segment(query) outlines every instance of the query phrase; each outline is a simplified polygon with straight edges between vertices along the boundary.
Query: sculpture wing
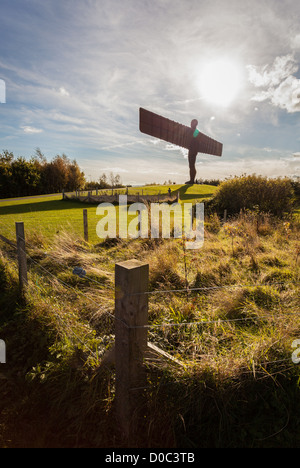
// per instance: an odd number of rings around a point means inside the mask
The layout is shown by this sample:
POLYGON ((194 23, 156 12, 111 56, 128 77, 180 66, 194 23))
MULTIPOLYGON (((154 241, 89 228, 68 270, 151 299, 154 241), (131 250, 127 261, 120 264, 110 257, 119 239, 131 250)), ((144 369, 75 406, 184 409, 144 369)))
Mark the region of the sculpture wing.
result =
MULTIPOLYGON (((184 148, 189 149, 193 135, 190 127, 178 123, 142 108, 140 108, 140 131, 146 134, 184 148)), ((200 132, 199 132, 196 138, 199 143, 199 147, 198 152, 212 155, 221 156, 222 154, 223 145, 215 140, 200 132)))

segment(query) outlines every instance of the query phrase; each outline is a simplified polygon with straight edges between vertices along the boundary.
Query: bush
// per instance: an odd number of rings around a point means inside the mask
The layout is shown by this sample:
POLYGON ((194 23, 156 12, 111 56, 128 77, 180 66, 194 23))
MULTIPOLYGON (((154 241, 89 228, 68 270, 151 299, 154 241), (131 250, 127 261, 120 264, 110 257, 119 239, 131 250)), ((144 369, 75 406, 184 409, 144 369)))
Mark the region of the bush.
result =
POLYGON ((300 180, 296 180, 298 181, 292 181, 292 186, 294 190, 295 195, 298 201, 300 201, 300 180))
POLYGON ((276 216, 281 216, 285 213, 289 213, 293 208, 294 199, 295 199, 293 187, 290 179, 284 178, 271 179, 262 176, 258 176, 254 175, 234 177, 221 183, 212 201, 211 207, 221 215, 226 208, 228 214, 233 215, 238 213, 242 210, 253 210, 272 214, 276 216))

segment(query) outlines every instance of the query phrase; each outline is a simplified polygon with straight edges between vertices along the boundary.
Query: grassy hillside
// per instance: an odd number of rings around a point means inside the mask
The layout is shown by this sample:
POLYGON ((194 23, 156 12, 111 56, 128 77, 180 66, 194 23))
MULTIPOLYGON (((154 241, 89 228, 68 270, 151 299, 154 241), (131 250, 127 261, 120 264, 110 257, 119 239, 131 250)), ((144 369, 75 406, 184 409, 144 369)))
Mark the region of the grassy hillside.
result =
POLYGON ((82 205, 61 202, 56 199, 14 203, 11 207, 1 203, 1 225, 12 231, 13 223, 18 219, 30 224, 31 232, 28 236, 29 272, 29 286, 24 301, 18 296, 18 281, 14 249, 0 242, 0 338, 7 342, 7 365, 1 366, 0 409, 1 416, 0 433, 0 446, 17 447, 121 447, 126 444, 120 437, 114 411, 115 379, 114 369, 101 366, 102 356, 114 341, 114 264, 134 257, 150 264, 150 290, 162 293, 149 294, 149 339, 182 362, 184 367, 158 362, 148 365, 148 387, 145 393, 144 417, 135 443, 137 447, 183 448, 212 447, 300 447, 299 418, 299 367, 291 361, 293 340, 300 339, 299 265, 300 259, 299 233, 300 223, 296 218, 283 220, 248 212, 230 220, 225 226, 213 215, 207 219, 204 247, 196 251, 186 251, 181 240, 108 240, 95 246, 83 243, 80 229, 82 205), (75 265, 86 269, 87 277, 82 279, 72 273, 75 265), (65 223, 70 215, 75 230, 65 230, 65 223), (187 284, 191 290, 180 292, 187 284), (48 222, 53 215, 53 224, 48 222))

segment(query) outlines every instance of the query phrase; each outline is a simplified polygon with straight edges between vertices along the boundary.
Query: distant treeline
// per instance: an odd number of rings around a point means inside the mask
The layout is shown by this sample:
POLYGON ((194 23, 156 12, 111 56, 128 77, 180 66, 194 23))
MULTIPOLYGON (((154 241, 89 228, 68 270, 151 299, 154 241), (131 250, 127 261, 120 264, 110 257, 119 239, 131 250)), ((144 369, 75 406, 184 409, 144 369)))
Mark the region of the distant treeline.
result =
POLYGON ((63 189, 68 190, 74 190, 79 187, 84 187, 85 183, 85 178, 84 174, 80 169, 76 161, 70 161, 68 157, 64 154, 55 156, 51 162, 47 162, 45 157, 38 148, 29 161, 22 157, 14 157, 13 153, 6 150, 0 153, 0 197, 3 198, 27 196, 61 192, 63 189))
POLYGON ((220 185, 222 181, 218 179, 198 179, 197 182, 198 184, 202 184, 207 185, 216 186, 220 185))
MULTIPOLYGON (((195 184, 208 185, 216 186, 220 185, 222 181, 217 179, 197 179, 195 182, 195 184)), ((166 181, 162 184, 161 183, 155 182, 146 183, 145 186, 165 185, 176 185, 176 181, 173 181, 169 179, 170 180, 166 181)))
POLYGON ((103 189, 110 188, 119 188, 124 187, 122 184, 121 178, 119 174, 115 175, 111 172, 108 177, 104 172, 101 176, 98 181, 92 181, 86 182, 85 186, 85 190, 103 189))
POLYGON ((112 173, 108 176, 103 173, 98 182, 87 182, 84 174, 79 167, 76 160, 71 160, 64 154, 55 156, 49 163, 39 148, 37 148, 34 155, 27 161, 24 157, 15 157, 12 152, 5 150, 0 154, 0 198, 4 198, 28 196, 55 193, 66 191, 74 191, 78 189, 92 189, 94 184, 96 188, 107 188, 121 186, 121 181, 120 176, 112 173))

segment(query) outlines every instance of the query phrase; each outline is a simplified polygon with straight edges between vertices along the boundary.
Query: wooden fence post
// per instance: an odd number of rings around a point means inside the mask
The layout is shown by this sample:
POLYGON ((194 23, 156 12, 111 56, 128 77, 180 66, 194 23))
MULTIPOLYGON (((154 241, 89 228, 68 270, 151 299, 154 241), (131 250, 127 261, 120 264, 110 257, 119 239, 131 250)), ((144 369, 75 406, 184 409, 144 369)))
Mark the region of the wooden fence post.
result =
POLYGON ((224 217, 223 220, 225 224, 227 221, 227 209, 225 209, 224 212, 224 217))
POLYGON ((89 239, 88 230, 88 214, 87 209, 84 209, 83 211, 83 215, 84 231, 84 239, 87 243, 89 239))
POLYGON ((21 294, 23 294, 24 290, 28 283, 27 268, 26 244, 25 237, 24 222, 16 222, 16 231, 17 249, 17 253, 19 269, 19 285, 21 294))
POLYGON ((142 390, 146 385, 146 372, 143 364, 144 354, 147 348, 148 301, 148 294, 142 294, 148 292, 149 270, 149 265, 133 259, 115 265, 115 356, 116 378, 116 408, 118 420, 123 433, 130 443, 134 435, 134 429, 138 430, 139 426, 138 422, 141 403, 142 390))

